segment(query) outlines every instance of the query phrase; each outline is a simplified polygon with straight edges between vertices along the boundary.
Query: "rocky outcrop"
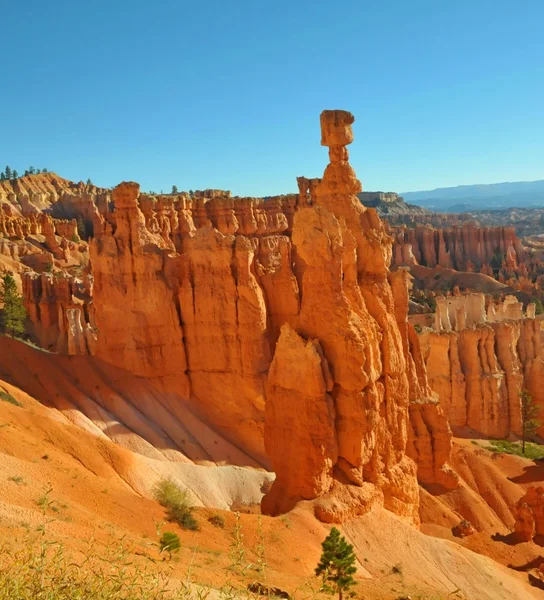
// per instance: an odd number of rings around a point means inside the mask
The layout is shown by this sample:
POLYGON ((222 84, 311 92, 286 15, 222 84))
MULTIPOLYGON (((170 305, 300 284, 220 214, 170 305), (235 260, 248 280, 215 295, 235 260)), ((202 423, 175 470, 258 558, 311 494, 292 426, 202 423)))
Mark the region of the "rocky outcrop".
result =
POLYGON ((66 220, 68 219, 54 219, 55 234, 68 240, 75 241, 79 241, 79 237, 77 223, 76 219, 66 220))
POLYGON ((463 222, 459 225, 434 227, 420 224, 423 220, 419 223, 410 223, 411 227, 401 226, 391 226, 391 232, 395 239, 392 264, 393 268, 403 266, 450 269, 467 273, 478 273, 491 277, 516 290, 539 296, 540 289, 537 281, 542 272, 542 261, 538 254, 523 247, 513 227, 481 227, 474 221, 463 222))
POLYGON ((540 487, 530 486, 525 495, 517 503, 515 509, 515 530, 516 537, 519 542, 525 542, 530 541, 536 536, 544 536, 544 488, 540 487))
POLYGON ((23 301, 29 317, 28 333, 44 348, 54 352, 71 355, 95 353, 97 333, 93 320, 92 293, 93 280, 88 276, 81 280, 62 273, 53 275, 48 273, 37 274, 33 272, 27 272, 22 275, 23 287, 23 301))
POLYGON ((453 429, 468 427, 486 436, 502 439, 512 433, 521 435, 521 415, 520 392, 526 388, 537 403, 544 406, 544 394, 539 382, 544 374, 544 359, 540 337, 540 322, 534 319, 534 310, 528 310, 531 317, 523 315, 520 303, 508 296, 503 302, 489 304, 486 312, 482 294, 470 294, 465 296, 449 297, 442 302, 437 302, 437 316, 434 332, 424 331, 420 337, 431 387, 439 395, 443 409, 453 429))
POLYGON ((109 194, 108 190, 81 182, 75 183, 60 177, 53 172, 28 175, 12 180, 0 181, 0 205, 9 205, 17 216, 26 216, 45 211, 62 218, 73 218, 79 215, 90 222, 96 212, 104 215, 108 210, 109 194))
POLYGON ((338 446, 335 422, 336 413, 333 399, 331 395, 334 383, 320 344, 315 340, 305 340, 294 331, 290 325, 284 324, 268 376, 266 413, 265 414, 267 435, 265 439, 267 453, 272 457, 276 473, 275 490, 281 490, 282 498, 274 498, 270 495, 263 501, 263 508, 267 513, 277 509, 277 503, 286 499, 286 510, 292 506, 292 499, 312 499, 329 492, 333 484, 333 469, 338 460, 338 446), (268 506, 273 498, 273 506, 268 506))
POLYGON ((424 484, 439 484, 450 489, 457 487, 459 479, 447 465, 452 446, 452 434, 446 416, 442 410, 439 399, 428 383, 425 365, 416 331, 408 321, 408 302, 411 285, 411 277, 406 270, 398 270, 389 274, 395 305, 395 315, 402 338, 409 385, 409 415, 407 453, 418 465, 418 481, 424 484))
MULTIPOLYGON (((320 497, 315 511, 320 519, 333 523, 365 512, 377 502, 415 522, 418 518, 414 511, 418 496, 414 465, 407 456, 410 402, 421 394, 430 393, 424 372, 419 372, 411 343, 418 347, 417 337, 410 338, 407 322, 407 281, 394 277, 393 289, 388 279, 391 241, 374 212, 361 206, 356 197, 360 184, 349 164, 345 145, 351 142, 353 116, 341 111, 325 111, 322 115, 322 144, 329 146, 330 163, 322 179, 306 194, 306 180, 302 180, 300 205, 314 203, 295 214, 292 239, 299 260, 296 272, 301 281, 301 310, 293 328, 283 328, 270 371, 266 410, 265 443, 278 478, 263 500, 263 511, 273 514, 289 509, 298 500, 320 497), (294 468, 292 455, 276 442, 276 437, 307 445, 307 430, 318 432, 294 468), (294 420, 295 398, 300 398, 302 413, 308 403, 324 406, 319 423, 314 423, 315 416, 294 420), (309 392, 301 372, 310 374, 315 384, 309 392), (287 365, 294 362, 298 365, 289 372, 287 365), (291 371, 301 369, 298 376, 291 371), (298 347, 301 356, 294 356, 298 347)), ((444 456, 435 455, 431 448, 429 456, 414 450, 414 458, 421 461, 423 476, 433 480, 435 470, 441 472, 444 456)), ((420 398, 421 402, 438 412, 436 399, 420 398)), ((450 429, 442 418, 445 437, 450 429)), ((431 438, 437 430, 424 430, 431 438)))
POLYGON ((364 206, 368 207, 375 208, 379 216, 393 223, 402 222, 407 219, 416 219, 431 214, 430 210, 411 204, 407 204, 401 196, 393 192, 360 192, 358 197, 364 206))
MULTIPOLYGON (((466 294, 454 293, 453 295, 436 297, 436 309, 434 319, 434 330, 438 332, 445 331, 461 331, 468 327, 480 324, 507 321, 517 321, 524 318, 523 304, 513 296, 509 295, 495 300, 484 294, 475 292, 466 294)), ((527 308, 527 317, 535 318, 535 304, 529 304, 527 308)))
MULTIPOLYGON (((16 253, 20 256, 33 255, 29 262, 22 261, 39 272, 53 265, 52 257, 58 261, 70 262, 71 256, 71 250, 79 250, 80 239, 78 233, 76 220, 55 219, 46 213, 31 212, 26 216, 18 216, 11 204, 0 204, 0 237, 6 238, 13 241, 12 248, 17 248, 16 253), (22 243, 27 241, 31 243, 22 243)), ((86 252, 85 246, 82 250, 86 252)))

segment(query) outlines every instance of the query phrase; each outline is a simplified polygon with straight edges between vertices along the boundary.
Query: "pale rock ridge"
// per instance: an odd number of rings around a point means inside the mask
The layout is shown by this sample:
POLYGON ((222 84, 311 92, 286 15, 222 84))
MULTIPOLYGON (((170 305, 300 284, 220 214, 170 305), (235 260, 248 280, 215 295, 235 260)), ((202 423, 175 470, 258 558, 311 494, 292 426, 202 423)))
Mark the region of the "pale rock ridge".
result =
POLYGON ((0 181, 0 206, 9 206, 16 216, 29 216, 36 213, 47 212, 60 217, 71 219, 80 215, 84 218, 87 223, 92 223, 96 214, 106 215, 109 210, 110 195, 108 190, 81 182, 75 183, 62 178, 51 172, 20 177, 15 180, 0 181))
MULTIPOLYGON (((436 308, 434 322, 434 331, 438 332, 461 331, 468 327, 481 324, 499 322, 507 320, 519 320, 524 318, 523 305, 514 296, 508 295, 503 299, 494 300, 482 293, 474 292, 466 294, 457 294, 446 296, 437 296, 436 301, 436 308)), ((527 316, 531 318, 535 317, 535 304, 529 304, 527 308, 527 316)))

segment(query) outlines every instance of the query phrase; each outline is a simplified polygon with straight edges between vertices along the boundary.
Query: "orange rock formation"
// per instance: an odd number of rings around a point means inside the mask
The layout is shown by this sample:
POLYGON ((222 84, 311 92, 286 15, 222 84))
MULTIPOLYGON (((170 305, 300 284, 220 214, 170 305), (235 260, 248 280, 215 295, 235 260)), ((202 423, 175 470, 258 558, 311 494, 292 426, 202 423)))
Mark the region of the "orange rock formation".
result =
POLYGON ((512 296, 500 304, 490 303, 486 312, 483 294, 470 294, 463 296, 450 297, 437 303, 435 332, 424 331, 420 337, 431 387, 439 395, 443 409, 452 427, 457 428, 469 427, 488 437, 504 438, 511 432, 517 435, 521 434, 521 408, 519 395, 522 389, 527 389, 538 404, 544 405, 544 391, 540 382, 544 376, 544 357, 540 336, 540 322, 534 319, 534 305, 529 305, 528 314, 523 316, 521 306, 512 296))
POLYGON ((525 252, 513 227, 480 227, 471 221, 458 226, 436 229, 431 226, 417 226, 413 228, 393 227, 392 232, 395 241, 393 251, 393 266, 407 264, 407 256, 412 255, 418 264, 430 267, 440 266, 463 271, 492 267, 496 269, 504 263, 505 267, 516 268, 525 261, 525 252))
POLYGON ((324 111, 321 116, 322 144, 328 146, 330 162, 322 179, 298 178, 299 194, 264 199, 236 198, 221 190, 157 197, 140 194, 136 183, 122 183, 111 193, 116 212, 93 212, 94 237, 90 243, 90 262, 95 284, 91 301, 89 285, 82 294, 79 282, 27 277, 24 294, 38 339, 70 354, 89 352, 104 361, 149 380, 163 391, 159 402, 179 419, 189 411, 201 417, 260 464, 273 467, 278 479, 263 501, 263 510, 276 515, 302 500, 318 499, 315 512, 325 521, 340 521, 380 504, 413 522, 418 522, 417 470, 421 481, 454 487, 457 481, 445 465, 451 446, 451 431, 427 380, 417 336, 407 321, 409 279, 404 272, 389 272, 392 240, 373 209, 365 209, 356 197, 362 187, 349 163, 346 145, 352 142, 353 115, 344 111, 324 111))
POLYGON ((531 541, 535 536, 544 536, 544 488, 540 486, 539 487, 531 486, 528 489, 526 494, 517 503, 515 509, 515 532, 519 542, 531 541))
POLYGON ((97 335, 93 322, 92 291, 93 284, 92 277, 85 277, 84 281, 62 273, 53 275, 48 273, 36 274, 27 272, 23 274, 23 299, 30 320, 29 333, 44 348, 60 353, 73 355, 78 354, 94 354, 97 335))

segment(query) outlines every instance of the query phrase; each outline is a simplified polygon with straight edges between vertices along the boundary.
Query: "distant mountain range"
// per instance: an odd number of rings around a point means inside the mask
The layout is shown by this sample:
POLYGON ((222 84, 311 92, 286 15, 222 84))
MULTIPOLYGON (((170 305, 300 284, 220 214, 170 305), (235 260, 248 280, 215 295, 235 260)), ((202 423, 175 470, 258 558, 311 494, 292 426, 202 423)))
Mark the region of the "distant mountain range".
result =
POLYGON ((483 210, 502 209, 510 207, 539 207, 544 206, 544 180, 528 182, 511 182, 476 185, 465 185, 425 191, 405 192, 400 194, 406 202, 418 205, 437 212, 462 212, 476 210, 483 210))

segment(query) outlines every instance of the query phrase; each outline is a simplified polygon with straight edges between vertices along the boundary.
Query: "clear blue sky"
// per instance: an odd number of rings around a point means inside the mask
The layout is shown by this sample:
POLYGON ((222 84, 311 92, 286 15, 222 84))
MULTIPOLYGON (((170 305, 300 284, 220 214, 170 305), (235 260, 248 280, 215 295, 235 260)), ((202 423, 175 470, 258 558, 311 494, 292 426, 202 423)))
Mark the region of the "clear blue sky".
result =
POLYGON ((21 171, 28 166, 45 167, 75 181, 90 177, 97 185, 110 186, 127 179, 139 181, 145 190, 168 191, 174 183, 181 189, 226 188, 240 195, 264 195, 296 191, 296 175, 321 176, 327 161, 327 149, 320 147, 319 114, 325 108, 343 108, 355 113, 355 143, 350 147, 352 163, 366 190, 407 191, 462 184, 544 179, 544 0, 347 0, 340 2, 317 0, 54 0, 4 1, 1 13, 0 54, 4 68, 0 96, 0 169, 7 163, 21 171))

